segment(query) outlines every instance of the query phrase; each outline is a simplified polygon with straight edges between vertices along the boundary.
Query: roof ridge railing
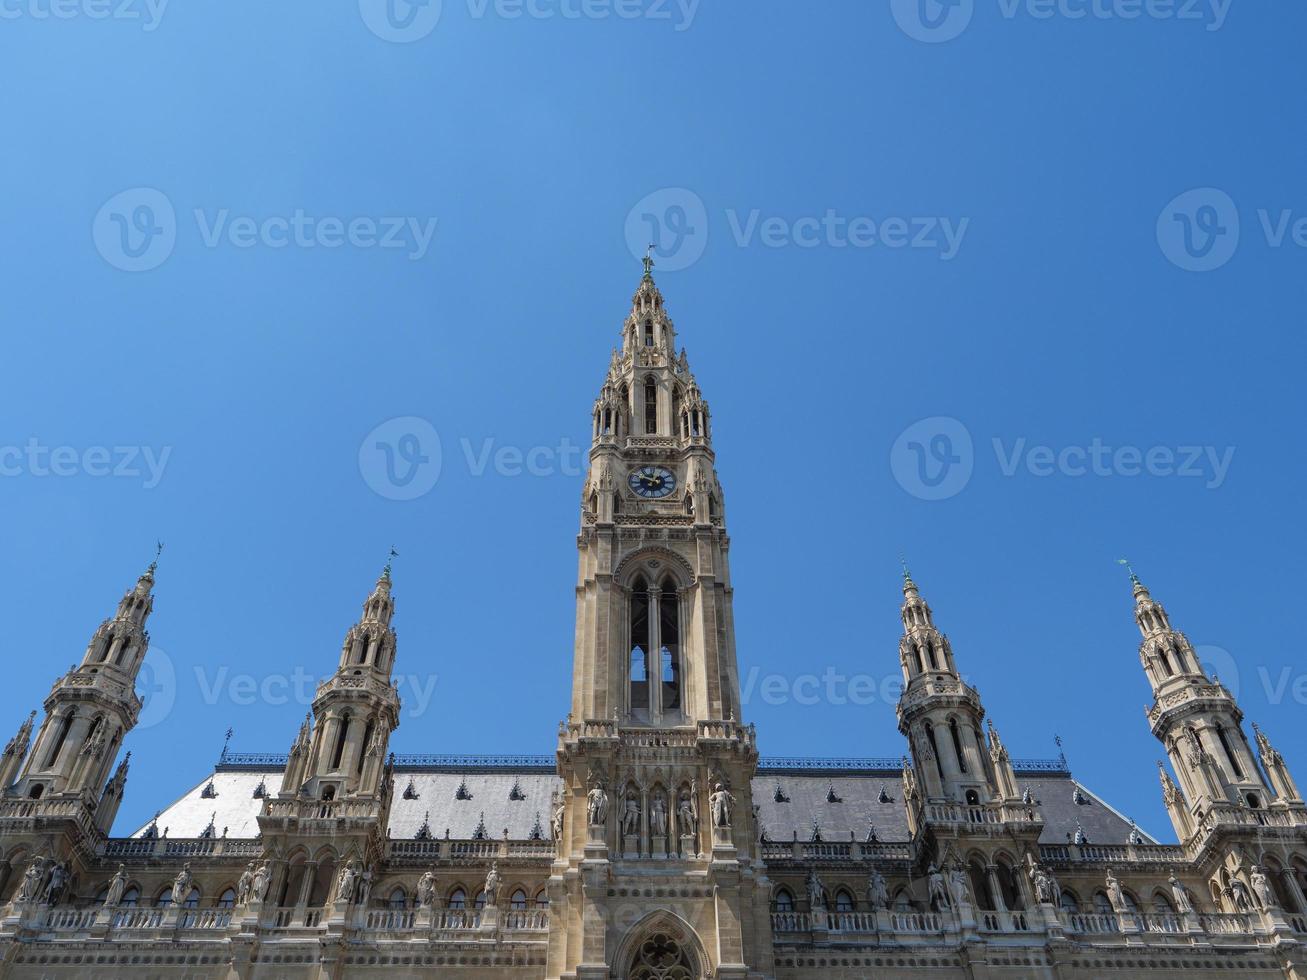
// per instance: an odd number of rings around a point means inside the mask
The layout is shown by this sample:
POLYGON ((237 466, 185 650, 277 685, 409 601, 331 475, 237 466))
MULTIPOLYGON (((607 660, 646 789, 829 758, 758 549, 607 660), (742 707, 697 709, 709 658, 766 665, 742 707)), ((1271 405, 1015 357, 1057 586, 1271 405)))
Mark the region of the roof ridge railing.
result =
MULTIPOLYGON (((396 770, 495 771, 516 771, 555 772, 556 764, 555 756, 538 754, 472 755, 466 754, 419 754, 394 754, 393 760, 396 770)), ((758 765, 758 773, 805 772, 840 772, 894 774, 902 771, 903 758, 883 757, 809 757, 776 756, 760 758, 758 765)), ((224 750, 216 769, 228 771, 258 771, 284 768, 288 759, 285 753, 238 753, 224 750)), ((1012 762, 1014 770, 1022 774, 1070 774, 1065 759, 1017 759, 1012 762)))

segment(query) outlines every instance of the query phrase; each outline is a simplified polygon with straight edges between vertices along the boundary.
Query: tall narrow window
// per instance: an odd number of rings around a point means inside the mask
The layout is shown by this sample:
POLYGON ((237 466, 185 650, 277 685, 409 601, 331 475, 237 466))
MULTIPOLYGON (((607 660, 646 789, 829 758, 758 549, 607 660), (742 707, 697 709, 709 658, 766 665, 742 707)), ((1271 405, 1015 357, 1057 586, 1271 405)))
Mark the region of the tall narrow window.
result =
POLYGON ((960 772, 964 774, 968 772, 967 764, 960 738, 960 732, 956 719, 951 719, 949 723, 949 727, 953 745, 958 763, 960 772))
POLYGON ((662 690, 662 707, 665 711, 679 710, 681 705, 680 686, 679 598, 675 582, 667 578, 662 584, 659 605, 659 629, 662 690))
POLYGON ((366 726, 356 764, 356 772, 361 774, 367 749, 371 742, 375 727, 375 723, 370 720, 366 726))
POLYGON ((936 763, 937 771, 942 781, 945 777, 935 733, 932 724, 926 723, 924 727, 929 744, 936 763))
POLYGON ((103 662, 107 660, 112 649, 115 638, 113 633, 111 631, 105 638, 103 650, 99 660, 103 662))
POLYGON ((658 430, 657 393, 657 386, 655 380, 651 377, 645 381, 645 434, 657 434, 658 430))
POLYGON ((338 731, 337 740, 332 759, 332 769, 339 769, 343 758, 343 754, 350 725, 350 717, 347 712, 342 718, 339 724, 338 731))
POLYGON ((1244 773, 1237 757, 1234 751, 1227 733, 1223 726, 1217 725, 1216 730, 1219 740, 1230 764, 1235 777, 1240 780, 1244 779, 1244 773))
POLYGON ((632 589, 630 603, 630 706, 633 714, 646 714, 649 707, 648 661, 649 635, 649 597, 647 585, 643 579, 638 579, 632 589))
POLYGON ((654 346, 654 328, 651 320, 646 320, 644 324, 644 346, 649 347, 654 346))
POLYGON ((58 735, 46 760, 45 768, 49 769, 54 767, 68 735, 76 712, 70 712, 62 721, 58 735))

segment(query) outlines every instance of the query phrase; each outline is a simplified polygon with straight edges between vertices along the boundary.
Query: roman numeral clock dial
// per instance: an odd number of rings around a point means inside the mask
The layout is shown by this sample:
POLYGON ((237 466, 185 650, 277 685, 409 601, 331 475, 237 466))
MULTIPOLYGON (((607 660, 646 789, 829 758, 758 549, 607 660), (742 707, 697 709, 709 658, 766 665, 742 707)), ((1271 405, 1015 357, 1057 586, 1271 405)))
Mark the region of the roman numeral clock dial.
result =
POLYGON ((672 493, 676 487, 675 474, 666 468, 658 466, 643 466, 631 472, 628 482, 630 487, 637 495, 649 499, 663 498, 672 493))

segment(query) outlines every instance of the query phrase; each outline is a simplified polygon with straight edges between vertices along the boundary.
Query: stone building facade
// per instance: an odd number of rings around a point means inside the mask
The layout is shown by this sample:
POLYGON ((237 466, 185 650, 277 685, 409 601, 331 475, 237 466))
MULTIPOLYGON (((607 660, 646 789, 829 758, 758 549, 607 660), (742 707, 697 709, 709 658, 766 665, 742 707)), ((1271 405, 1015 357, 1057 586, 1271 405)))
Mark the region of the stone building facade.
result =
POLYGON ((122 749, 142 706, 133 688, 147 645, 156 569, 153 564, 94 633, 80 663, 59 679, 0 755, 0 977, 320 978, 417 977, 664 980, 914 977, 1086 980, 1108 977, 1302 977, 1307 922, 1307 810, 1285 761, 1260 729, 1249 742, 1240 709, 1139 580, 1131 576, 1141 663, 1156 696, 1147 719, 1168 756, 1158 775, 1179 844, 1156 843, 1071 776, 1063 760, 1013 760, 916 583, 905 572, 898 656, 905 682, 897 713, 907 752, 893 759, 761 759, 740 705, 725 498, 715 468, 711 417, 647 264, 593 409, 590 469, 581 497, 573 698, 552 757, 394 756, 388 742, 399 721, 391 568, 382 573, 285 755, 224 755, 212 773, 128 838, 110 834, 127 782, 129 757, 122 749))

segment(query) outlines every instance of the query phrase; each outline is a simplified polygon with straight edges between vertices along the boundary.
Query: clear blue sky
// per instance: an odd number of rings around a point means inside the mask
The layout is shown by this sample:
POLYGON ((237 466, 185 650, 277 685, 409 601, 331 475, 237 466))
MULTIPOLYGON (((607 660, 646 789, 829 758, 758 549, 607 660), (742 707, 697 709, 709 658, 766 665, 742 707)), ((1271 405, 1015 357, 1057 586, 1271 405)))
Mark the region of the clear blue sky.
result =
POLYGON ((1126 573, 1114 563, 1125 554, 1168 608, 1306 780, 1301 606, 1304 251, 1292 224, 1307 213, 1300 99, 1307 11, 1297 4, 1130 4, 984 0, 952 9, 887 2, 615 2, 511 4, 445 0, 440 11, 374 2, 129 3, 104 20, 97 0, 77 0, 53 18, 48 0, 14 0, 0 20, 0 75, 6 90, 0 233, 4 315, 0 593, 6 667, 0 722, 6 740, 165 540, 151 631, 176 680, 128 742, 134 765, 118 832, 128 831, 204 776, 232 725, 234 749, 285 751, 303 713, 275 678, 326 673, 393 543, 401 673, 436 685, 423 712, 413 694, 391 747, 400 752, 549 752, 569 697, 580 476, 560 472, 575 455, 536 453, 536 474, 513 475, 511 450, 588 444, 589 411, 640 271, 634 254, 661 225, 658 279, 711 407, 730 526, 741 676, 767 754, 899 755, 891 703, 838 703, 805 674, 896 678, 901 551, 1015 755, 1052 756, 1060 733, 1077 776, 1155 834, 1171 835, 1160 801, 1126 573), (386 461, 365 447, 390 438, 399 468, 431 447, 427 429, 372 430, 403 416, 427 420, 443 448, 438 482, 387 486, 386 461), (408 221, 381 248, 389 217, 408 221), (1096 444, 1102 465, 1076 476, 1096 444), (1212 450, 1188 467, 1189 445, 1212 450), (771 674, 785 693, 762 696, 771 674))

